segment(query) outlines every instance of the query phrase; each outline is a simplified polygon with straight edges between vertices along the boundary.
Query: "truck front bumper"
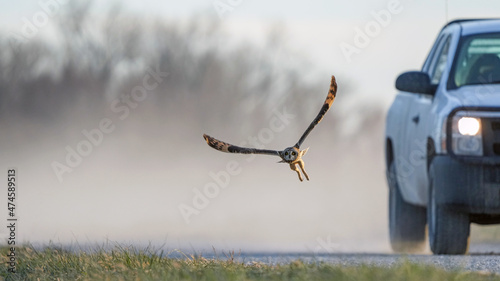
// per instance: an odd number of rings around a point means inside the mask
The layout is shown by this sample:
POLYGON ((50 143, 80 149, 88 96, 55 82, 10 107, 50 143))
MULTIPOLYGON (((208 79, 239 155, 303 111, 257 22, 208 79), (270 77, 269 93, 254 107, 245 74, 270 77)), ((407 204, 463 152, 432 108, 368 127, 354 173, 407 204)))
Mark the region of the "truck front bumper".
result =
POLYGON ((469 163, 448 155, 437 155, 434 158, 431 166, 434 186, 436 189, 436 203, 440 205, 445 205, 471 214, 500 215, 500 165, 475 164, 469 163))

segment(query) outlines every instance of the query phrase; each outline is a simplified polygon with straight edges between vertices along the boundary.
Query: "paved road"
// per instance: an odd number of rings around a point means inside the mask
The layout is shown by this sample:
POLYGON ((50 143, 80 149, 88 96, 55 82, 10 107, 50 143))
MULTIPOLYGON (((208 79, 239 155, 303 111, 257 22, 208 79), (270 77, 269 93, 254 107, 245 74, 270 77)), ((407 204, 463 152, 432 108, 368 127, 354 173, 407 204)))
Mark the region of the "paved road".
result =
MULTIPOLYGON (((455 255, 451 256, 439 255, 408 255, 388 254, 366 253, 338 253, 320 254, 290 253, 257 253, 251 254, 247 253, 239 254, 234 254, 237 260, 249 263, 252 262, 260 262, 272 264, 287 263, 299 259, 308 262, 325 262, 336 265, 355 266, 365 264, 379 266, 393 266, 406 260, 413 262, 441 267, 447 270, 458 270, 479 271, 500 273, 500 244, 482 244, 480 245, 471 245, 470 254, 462 256, 455 255)), ((225 258, 224 255, 218 255, 218 258, 225 258)), ((207 257, 214 257, 209 254, 207 257)))
POLYGON ((441 267, 448 270, 462 270, 479 271, 500 273, 500 256, 496 255, 479 255, 473 254, 465 256, 444 256, 422 255, 411 255, 405 256, 393 254, 359 254, 326 254, 313 256, 304 254, 278 255, 247 255, 242 257, 243 261, 248 262, 256 261, 273 264, 278 263, 286 263, 295 260, 300 259, 307 262, 324 262, 337 265, 350 266, 356 266, 364 264, 379 266, 394 266, 407 260, 413 262, 441 267))

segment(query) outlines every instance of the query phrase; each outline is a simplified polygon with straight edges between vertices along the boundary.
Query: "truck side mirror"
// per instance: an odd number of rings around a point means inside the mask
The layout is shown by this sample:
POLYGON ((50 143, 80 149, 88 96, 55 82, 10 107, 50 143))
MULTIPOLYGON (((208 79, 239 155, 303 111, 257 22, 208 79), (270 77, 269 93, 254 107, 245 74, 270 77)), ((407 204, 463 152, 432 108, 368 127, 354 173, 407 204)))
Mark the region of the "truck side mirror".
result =
POLYGON ((435 87, 431 84, 429 75, 426 73, 418 71, 412 71, 403 73, 397 78, 396 83, 396 89, 406 92, 425 94, 430 95, 434 95, 435 91, 435 87))

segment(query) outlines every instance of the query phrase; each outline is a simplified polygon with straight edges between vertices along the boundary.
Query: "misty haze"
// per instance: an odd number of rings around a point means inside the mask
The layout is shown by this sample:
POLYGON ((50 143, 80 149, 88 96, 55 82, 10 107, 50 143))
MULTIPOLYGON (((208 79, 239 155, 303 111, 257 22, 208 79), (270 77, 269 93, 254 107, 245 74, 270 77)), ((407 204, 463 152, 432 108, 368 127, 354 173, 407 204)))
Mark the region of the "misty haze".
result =
MULTIPOLYGON (((0 140, 3 169, 16 167, 19 181, 18 197, 19 241, 33 244, 98 245, 105 243, 152 244, 170 249, 205 251, 220 250, 330 252, 389 252, 387 225, 387 191, 383 153, 383 127, 386 108, 352 89, 359 79, 344 71, 339 62, 332 60, 330 70, 316 67, 306 52, 299 52, 287 47, 287 27, 279 24, 266 26, 263 44, 254 44, 232 35, 213 11, 199 13, 185 21, 142 17, 115 6, 106 10, 104 17, 95 15, 90 4, 67 4, 52 17, 43 34, 28 38, 6 32, 0 35, 0 140), (316 115, 326 96, 331 75, 337 76, 338 94, 333 106, 301 147, 310 148, 305 158, 310 181, 301 182, 287 164, 277 164, 278 157, 220 153, 208 147, 202 137, 204 133, 237 145, 256 141, 268 149, 281 149, 294 144, 316 115)), ((6 209, 6 200, 0 200, 0 209, 6 209)), ((387 78, 393 83, 396 74, 387 78)))

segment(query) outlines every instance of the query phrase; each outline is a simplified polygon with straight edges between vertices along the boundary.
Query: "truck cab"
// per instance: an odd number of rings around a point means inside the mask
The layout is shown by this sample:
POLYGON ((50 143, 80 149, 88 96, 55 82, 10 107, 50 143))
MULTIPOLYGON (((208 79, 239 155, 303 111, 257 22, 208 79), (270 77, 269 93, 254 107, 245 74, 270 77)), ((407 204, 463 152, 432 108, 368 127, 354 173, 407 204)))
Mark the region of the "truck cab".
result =
POLYGON ((427 229, 431 251, 436 254, 463 254, 467 252, 469 240, 470 223, 488 224, 500 223, 500 19, 453 20, 443 27, 420 71, 405 72, 398 77, 395 85, 398 92, 388 112, 386 122, 385 147, 387 178, 389 189, 389 228, 392 248, 399 252, 414 252, 422 250, 425 245, 427 229))

